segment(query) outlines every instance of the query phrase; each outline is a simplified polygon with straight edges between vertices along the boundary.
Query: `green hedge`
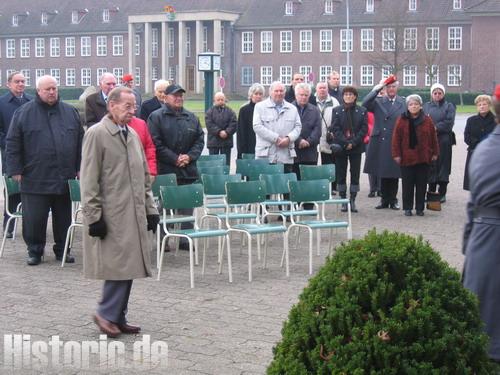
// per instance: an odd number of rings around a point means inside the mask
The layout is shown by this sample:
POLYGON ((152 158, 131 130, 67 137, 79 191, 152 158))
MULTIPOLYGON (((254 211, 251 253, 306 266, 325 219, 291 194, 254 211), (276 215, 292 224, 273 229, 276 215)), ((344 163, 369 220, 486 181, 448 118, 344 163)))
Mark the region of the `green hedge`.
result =
POLYGON ((487 338, 482 332, 482 324, 479 317, 477 300, 471 293, 462 287, 459 274, 440 259, 439 255, 421 238, 416 239, 403 234, 385 232, 381 235, 372 230, 364 239, 351 241, 338 247, 336 255, 328 259, 326 263, 312 279, 299 298, 299 302, 292 308, 282 330, 282 340, 274 349, 274 359, 268 369, 268 374, 416 374, 488 374, 493 372, 486 353, 487 338))
MULTIPOLYGON (((58 90, 60 98, 64 100, 78 100, 80 95, 85 91, 81 88, 59 88, 58 90)), ((26 92, 35 96, 36 90, 32 88, 28 88, 27 87, 26 92)), ((1 89, 0 90, 0 95, 2 95, 9 90, 7 88, 3 88, 1 89)))

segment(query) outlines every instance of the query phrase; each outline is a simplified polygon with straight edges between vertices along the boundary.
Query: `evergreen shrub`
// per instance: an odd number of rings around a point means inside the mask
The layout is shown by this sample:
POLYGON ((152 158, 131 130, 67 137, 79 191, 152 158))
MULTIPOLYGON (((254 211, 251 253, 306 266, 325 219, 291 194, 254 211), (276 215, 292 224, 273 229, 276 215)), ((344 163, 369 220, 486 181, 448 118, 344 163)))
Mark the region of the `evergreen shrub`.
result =
POLYGON ((459 273, 449 267, 431 247, 420 238, 414 238, 404 234, 384 232, 378 235, 373 229, 364 239, 350 241, 339 246, 334 256, 330 258, 300 295, 298 303, 292 308, 282 330, 282 339, 273 350, 274 358, 268 369, 268 374, 347 374, 351 375, 370 374, 488 374, 493 372, 486 353, 487 338, 483 333, 476 298, 461 285, 459 273))

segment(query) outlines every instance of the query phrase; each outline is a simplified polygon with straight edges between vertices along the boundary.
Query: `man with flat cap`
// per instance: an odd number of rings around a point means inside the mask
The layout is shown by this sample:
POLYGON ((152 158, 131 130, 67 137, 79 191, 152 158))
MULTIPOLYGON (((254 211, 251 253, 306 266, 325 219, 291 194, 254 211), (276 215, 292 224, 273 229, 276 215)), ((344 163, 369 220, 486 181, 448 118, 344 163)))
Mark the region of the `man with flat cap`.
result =
MULTIPOLYGON (((176 173, 178 184, 191 184, 199 178, 196 163, 204 148, 204 134, 197 116, 183 107, 185 90, 179 84, 170 84, 165 90, 165 105, 150 114, 148 121, 150 132, 156 147, 158 170, 158 174, 176 173)), ((185 250, 189 249, 188 241, 181 241, 179 248, 185 250)), ((179 210, 179 214, 191 215, 193 210, 179 210)), ((193 226, 189 223, 183 223, 183 230, 193 226)))

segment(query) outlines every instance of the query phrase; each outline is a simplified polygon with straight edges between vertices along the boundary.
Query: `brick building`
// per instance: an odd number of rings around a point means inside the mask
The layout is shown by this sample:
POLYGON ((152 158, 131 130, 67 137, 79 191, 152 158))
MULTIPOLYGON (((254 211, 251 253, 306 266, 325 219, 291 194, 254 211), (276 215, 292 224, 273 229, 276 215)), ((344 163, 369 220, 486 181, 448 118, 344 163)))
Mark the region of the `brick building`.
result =
POLYGON ((332 69, 341 72, 342 84, 353 84, 359 87, 370 87, 391 72, 396 72, 402 85, 406 87, 426 87, 439 80, 451 91, 491 91, 494 84, 500 82, 500 38, 497 26, 500 22, 500 0, 492 0, 206 0, 138 1, 124 0, 82 0, 76 3, 51 0, 40 1, 29 0, 22 2, 1 2, 0 7, 0 84, 5 85, 6 78, 12 70, 22 70, 32 88, 37 77, 47 73, 56 76, 61 87, 84 87, 96 84, 99 76, 107 70, 120 77, 129 71, 135 74, 137 86, 150 93, 155 80, 161 78, 173 79, 193 92, 201 93, 203 89, 203 75, 197 71, 196 55, 201 52, 212 51, 222 54, 221 73, 226 78, 226 90, 243 94, 254 81, 267 85, 278 78, 287 84, 293 73, 300 71, 314 81, 323 80, 332 69))

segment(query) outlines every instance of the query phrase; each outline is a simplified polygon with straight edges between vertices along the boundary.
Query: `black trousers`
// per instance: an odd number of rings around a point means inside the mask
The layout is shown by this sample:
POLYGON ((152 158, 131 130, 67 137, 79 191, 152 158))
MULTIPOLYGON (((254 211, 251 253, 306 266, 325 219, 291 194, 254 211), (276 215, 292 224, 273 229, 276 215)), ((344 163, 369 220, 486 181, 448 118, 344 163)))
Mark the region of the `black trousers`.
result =
MULTIPOLYGON (((321 156, 321 163, 322 165, 331 164, 336 164, 335 161, 335 157, 333 153, 331 154, 321 152, 320 154, 321 156)), ((338 190, 337 189, 337 181, 334 181, 332 184, 332 191, 338 190)))
POLYGON ((380 190, 380 180, 377 176, 372 174, 368 174, 370 190, 370 192, 379 192, 380 190))
POLYGON ((226 155, 226 165, 230 165, 231 159, 231 147, 208 147, 209 155, 213 155, 224 154, 226 155))
POLYGON ((71 202, 69 194, 58 195, 54 194, 49 195, 41 194, 31 194, 21 193, 23 216, 23 237, 28 249, 29 256, 43 256, 46 240, 46 234, 49 211, 52 211, 52 223, 54 240, 55 244, 53 248, 54 254, 63 256, 64 244, 67 231, 71 223, 71 202))
POLYGON ((380 189, 382 197, 382 204, 388 205, 392 203, 397 203, 397 199, 398 187, 399 183, 398 178, 381 178, 380 183, 380 189))
POLYGON ((418 211, 424 211, 426 189, 427 185, 429 168, 429 164, 418 164, 413 166, 401 166, 402 184, 403 210, 409 210, 413 209, 415 200, 415 209, 418 211))
POLYGON ((120 325, 127 323, 126 316, 128 308, 128 303, 133 280, 104 280, 102 298, 98 306, 97 311, 100 316, 107 320, 120 325))
POLYGON ((436 183, 429 183, 429 191, 434 192, 436 192, 436 188, 437 189, 440 196, 442 197, 446 195, 447 191, 448 182, 443 181, 439 181, 436 183))
POLYGON ((347 169, 349 163, 350 181, 350 187, 349 191, 352 193, 357 193, 360 189, 360 185, 359 181, 360 177, 361 154, 349 154, 345 155, 336 155, 336 172, 337 188, 340 194, 345 194, 347 190, 347 169))

